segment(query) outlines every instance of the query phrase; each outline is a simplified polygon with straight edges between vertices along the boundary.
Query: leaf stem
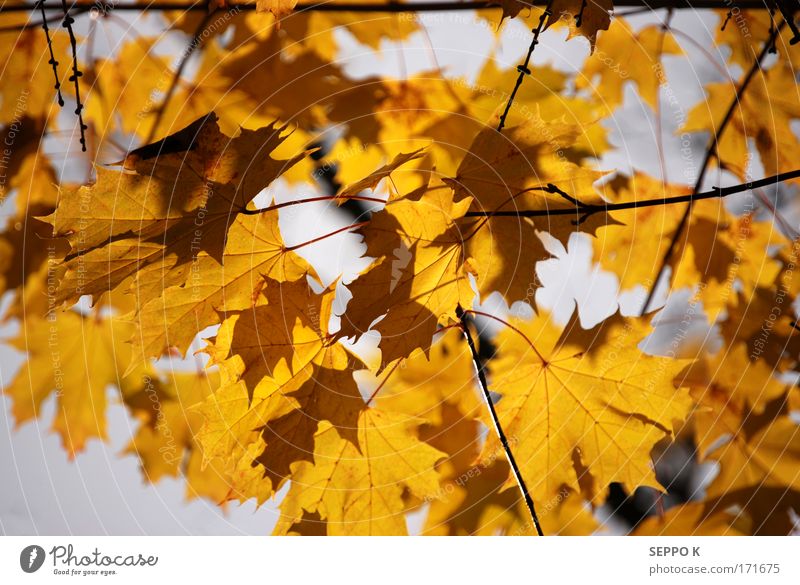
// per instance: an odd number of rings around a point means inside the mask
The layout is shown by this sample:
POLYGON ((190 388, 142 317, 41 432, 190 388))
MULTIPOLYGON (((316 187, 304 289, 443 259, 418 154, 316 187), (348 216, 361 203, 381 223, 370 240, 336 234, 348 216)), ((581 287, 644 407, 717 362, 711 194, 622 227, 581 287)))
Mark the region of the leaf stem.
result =
POLYGON ((516 461, 511 450, 510 445, 503 430, 491 397, 483 366, 481 362, 473 339, 469 329, 469 325, 466 312, 459 306, 455 311, 461 322, 462 330, 470 350, 483 396, 486 402, 495 429, 516 480, 522 493, 538 535, 544 536, 536 511, 534 504, 516 461))
POLYGON ((366 225, 370 222, 367 221, 360 222, 348 225, 323 235, 295 245, 285 247, 283 251, 293 251, 298 249, 318 242, 343 232, 351 230, 357 229, 366 225))
POLYGON ((524 332, 507 321, 494 315, 478 310, 467 310, 464 312, 494 320, 502 324, 522 337, 528 344, 540 360, 544 363, 546 362, 543 356, 524 332))
POLYGON ((255 209, 245 209, 238 211, 244 215, 256 215, 267 212, 281 209, 286 207, 315 202, 333 201, 336 200, 344 202, 350 200, 379 203, 384 204, 388 201, 384 199, 373 197, 355 195, 355 196, 342 197, 335 195, 327 195, 288 201, 274 204, 267 207, 255 209))

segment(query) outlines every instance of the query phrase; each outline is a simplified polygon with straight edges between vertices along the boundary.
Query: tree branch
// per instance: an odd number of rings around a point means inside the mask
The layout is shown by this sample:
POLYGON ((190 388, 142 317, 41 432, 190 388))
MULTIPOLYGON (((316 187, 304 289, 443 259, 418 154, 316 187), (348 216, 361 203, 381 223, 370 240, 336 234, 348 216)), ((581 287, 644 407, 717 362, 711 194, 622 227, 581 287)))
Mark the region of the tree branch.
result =
POLYGON ((572 215, 578 216, 574 222, 577 226, 596 213, 684 203, 692 203, 699 200, 719 198, 779 183, 793 179, 800 178, 800 169, 787 172, 750 182, 722 188, 716 187, 704 192, 693 192, 686 195, 617 203, 595 204, 587 204, 566 194, 554 185, 550 185, 535 189, 560 195, 569 201, 576 204, 574 208, 544 209, 535 210, 483 211, 468 211, 464 217, 546 217, 572 215))
MULTIPOLYGON (((72 73, 69 78, 74 84, 76 107, 74 112, 77 116, 79 127, 81 148, 84 153, 87 150, 85 132, 89 127, 84 123, 83 114, 84 105, 81 101, 80 90, 80 79, 83 75, 79 68, 77 50, 77 39, 71 24, 75 22, 73 17, 69 12, 70 7, 67 4, 66 0, 61 0, 61 7, 63 11, 63 17, 62 26, 67 30, 69 38, 72 54, 72 73)), ((44 2, 40 5, 44 16, 44 2)), ((59 89, 58 95, 59 99, 62 97, 59 89)), ((59 102, 63 107, 63 99, 59 102)), ((52 55, 52 44, 51 46, 51 57, 52 55)), ((55 72, 56 65, 54 65, 55 72)))
MULTIPOLYGON (((737 106, 739 106, 742 97, 757 72, 761 70, 763 61, 769 53, 786 22, 785 19, 779 26, 774 28, 757 58, 740 82, 736 89, 734 97, 720 124, 719 129, 714 132, 707 148, 695 186, 694 191, 700 190, 712 159, 717 157, 719 140, 732 119, 737 106)), ((647 313, 653 300, 655 293, 675 250, 678 241, 687 225, 693 208, 692 200, 689 200, 689 204, 684 212, 661 262, 660 266, 641 311, 641 316, 647 313)))
POLYGON ((64 107, 64 102, 61 90, 61 85, 58 70, 58 62, 55 57, 48 22, 45 12, 44 3, 40 0, 37 4, 41 9, 42 17, 42 21, 38 23, 33 23, 36 27, 41 25, 45 34, 47 44, 49 51, 50 58, 48 62, 52 67, 55 80, 54 88, 56 91, 57 97, 57 101, 60 107, 64 107))
MULTIPOLYGON (((518 76, 516 80, 515 85, 508 99, 503 113, 500 117, 497 130, 501 131, 505 125, 506 120, 516 95, 522 83, 525 76, 531 74, 529 67, 530 60, 535 49, 539 42, 539 37, 546 23, 548 18, 552 13, 552 0, 548 0, 544 11, 540 16, 538 23, 532 31, 532 38, 525 58, 522 64, 517 66, 518 76)), ((583 12, 583 5, 580 11, 583 12)))
MULTIPOLYGON (((210 21, 217 11, 207 11, 199 23, 191 40, 183 54, 176 70, 172 78, 171 83, 160 105, 157 110, 147 138, 144 143, 148 144, 152 142, 169 103, 177 88, 184 70, 190 58, 194 53, 200 43, 201 37, 210 21)), ((202 5, 207 7, 207 2, 202 5)))
POLYGON ((522 493, 538 535, 544 535, 532 500, 501 425, 489 391, 485 373, 471 334, 469 330, 466 312, 460 306, 456 308, 457 315, 461 322, 462 330, 470 350, 483 396, 487 404, 492 421, 516 480, 522 493))
MULTIPOLYGON (((376 1, 368 2, 336 3, 330 2, 301 2, 296 5, 295 12, 360 12, 383 13, 434 12, 488 9, 501 9, 500 0, 469 0, 462 2, 451 0, 443 1, 401 3, 392 1, 381 3, 376 1)), ((156 1, 149 3, 127 3, 113 4, 95 0, 77 0, 71 5, 76 8, 94 8, 110 11, 207 11, 207 2, 156 1)), ((662 8, 691 9, 730 8, 731 0, 615 0, 614 7, 627 7, 651 10, 662 8)), ((734 3, 741 10, 761 10, 771 8, 764 0, 738 0, 734 3)), ((256 11, 256 3, 230 3, 226 5, 227 9, 238 11, 256 11)), ((34 5, 23 5, 0 6, 0 13, 28 11, 34 9, 34 5)), ((529 0, 528 5, 533 6, 546 6, 550 0, 529 0)), ((45 9, 55 9, 59 7, 56 2, 44 2, 45 9)))

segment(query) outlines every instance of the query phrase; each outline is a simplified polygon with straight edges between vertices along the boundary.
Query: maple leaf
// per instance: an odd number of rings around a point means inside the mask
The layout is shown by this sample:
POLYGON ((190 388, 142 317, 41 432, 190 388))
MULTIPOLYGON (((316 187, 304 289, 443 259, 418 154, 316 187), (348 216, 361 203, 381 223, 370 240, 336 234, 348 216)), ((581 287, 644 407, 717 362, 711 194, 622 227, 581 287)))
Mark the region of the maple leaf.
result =
MULTIPOLYGON (((588 38, 592 52, 596 43, 598 32, 608 30, 611 23, 610 13, 613 8, 612 0, 554 0, 549 4, 550 12, 544 25, 544 30, 555 24, 566 23, 570 30, 569 38, 579 35, 588 38)), ((543 9, 531 10, 532 4, 523 0, 498 0, 497 4, 502 6, 503 11, 501 21, 508 17, 514 18, 524 9, 529 9, 529 15, 525 18, 538 24, 543 9)))
MULTIPOLYGON (((743 95, 737 97, 728 130, 717 138, 716 151, 720 160, 733 172, 746 180, 748 171, 739 162, 748 160, 748 141, 754 140, 766 175, 776 174, 793 168, 794 161, 790 154, 800 148, 800 143, 791 128, 794 121, 800 118, 800 101, 796 94, 796 74, 790 64, 778 63, 759 75, 743 95)), ((730 107, 735 92, 729 83, 713 83, 706 86, 707 98, 691 110, 682 130, 686 132, 710 131, 714 137, 730 107)))
POLYGON ((497 4, 502 7, 502 13, 501 22, 507 18, 514 18, 524 9, 530 10, 531 5, 521 0, 498 0, 497 4))
POLYGON ((276 19, 281 19, 287 16, 293 12, 297 3, 297 0, 257 0, 256 5, 256 10, 261 13, 268 12, 272 13, 276 19))
POLYGON ((508 128, 502 134, 487 126, 477 135, 454 176, 443 180, 454 190, 458 205, 471 198, 470 211, 485 212, 532 210, 576 210, 574 214, 540 218, 488 217, 470 220, 472 224, 463 227, 466 252, 476 270, 479 290, 483 299, 494 291, 500 291, 509 302, 531 298, 531 292, 535 287, 535 262, 549 257, 536 231, 546 231, 564 243, 574 231, 592 231, 609 220, 604 212, 598 212, 582 222, 574 203, 551 189, 551 185, 589 205, 602 205, 604 200, 594 193, 593 183, 604 173, 579 166, 572 159, 578 157, 578 153, 570 152, 580 132, 577 126, 561 122, 547 122, 539 118, 532 118, 518 126, 508 128))
MULTIPOLYGON (((644 337, 641 324, 632 319, 603 323, 594 331, 581 333, 578 340, 551 323, 548 317, 540 315, 529 321, 511 321, 512 329, 504 329, 497 337, 498 355, 490 364, 491 388, 503 397, 497 405, 498 416, 510 441, 515 441, 514 452, 533 497, 542 502, 556 496, 563 485, 595 501, 604 494, 609 482, 619 482, 631 489, 644 485, 659 489, 650 461, 650 452, 656 443, 672 434, 675 422, 686 418, 690 404, 687 391, 673 388, 672 379, 681 367, 680 361, 644 355, 635 345, 644 337), (586 346, 585 339, 601 334, 613 341, 586 346)), ((497 438, 487 440, 483 456, 488 459, 499 447, 497 438)))
MULTIPOLYGON (((787 242, 770 221, 759 221, 754 211, 737 216, 728 211, 723 202, 712 200, 694 202, 692 214, 687 222, 685 236, 674 244, 670 265, 674 272, 672 281, 675 288, 686 287, 693 288, 703 283, 702 298, 707 315, 713 320, 724 310, 736 307, 740 296, 732 289, 740 287, 742 296, 752 299, 757 289, 768 286, 779 276, 781 261, 764 254, 770 249, 785 246, 787 242)), ((685 205, 649 206, 614 211, 609 214, 614 221, 598 230, 595 245, 597 259, 603 268, 618 275, 622 289, 631 289, 639 285, 651 287, 660 267, 650 260, 664 256, 685 211, 685 205), (653 233, 662 234, 660 238, 652 238, 653 233)), ((607 190, 613 202, 626 203, 687 195, 689 187, 664 183, 637 172, 630 177, 620 175, 607 184, 607 190)))
MULTIPOLYGON (((221 264, 209 255, 197 255, 188 269, 181 270, 179 278, 154 282, 155 290, 148 290, 150 284, 137 285, 136 292, 144 300, 134 316, 139 326, 139 335, 132 338, 138 354, 143 358, 159 356, 171 347, 176 347, 181 353, 185 352, 198 331, 219 322, 219 312, 243 310, 252 305, 254 299, 265 284, 264 277, 280 282, 298 280, 313 272, 310 266, 296 254, 287 250, 283 243, 278 225, 277 211, 262 214, 241 216, 230 228, 221 264)), ((150 271, 158 270, 161 266, 156 264, 150 271)), ((138 279, 143 279, 142 268, 138 279)))
POLYGON ((134 132, 144 137, 150 133, 152 116, 146 115, 157 107, 157 94, 166 90, 172 73, 168 59, 155 53, 158 38, 146 39, 138 38, 124 44, 119 52, 112 58, 96 59, 92 67, 88 68, 81 80, 87 95, 85 117, 94 125, 100 137, 109 137, 117 127, 128 133, 134 132))
POLYGON ((727 346, 732 347, 740 343, 745 344, 748 356, 753 360, 758 359, 767 364, 770 371, 781 372, 790 370, 796 362, 796 357, 800 351, 800 336, 796 327, 796 319, 792 305, 797 295, 796 283, 791 282, 794 271, 790 264, 781 271, 781 276, 775 279, 776 286, 767 286, 757 287, 749 296, 738 292, 735 302, 731 301, 725 318, 719 326, 727 346))
POLYGON ((241 498, 255 497, 261 502, 275 492, 289 478, 292 466, 299 461, 309 460, 314 450, 315 431, 321 421, 331 421, 341 436, 355 441, 352 432, 365 405, 353 376, 353 371, 366 367, 340 344, 334 342, 328 330, 333 290, 317 295, 303 282, 284 284, 269 282, 264 292, 264 302, 251 310, 232 315, 224 322, 212 344, 205 350, 221 368, 225 385, 198 408, 207 420, 200 434, 206 458, 228 460, 234 496, 241 498))
POLYGON ((607 31, 611 23, 610 13, 613 9, 613 0, 553 0, 551 7, 551 14, 546 23, 546 28, 560 21, 567 22, 570 29, 569 39, 578 35, 586 37, 589 41, 592 52, 594 51, 599 31, 607 31))
POLYGON ((606 107, 611 110, 622 104, 624 86, 627 81, 632 81, 637 84, 640 97, 652 108, 656 110, 659 88, 668 82, 660 61, 663 55, 682 55, 681 48, 670 33, 655 25, 645 27, 634 32, 625 19, 617 18, 607 32, 603 34, 597 42, 597 50, 587 60, 583 69, 583 75, 576 78, 576 87, 581 88, 593 87, 601 95, 606 107), (595 77, 599 78, 595 86, 595 77))
POLYGON ((359 337, 371 328, 381 334, 381 369, 394 360, 407 356, 416 348, 428 349, 438 325, 456 321, 456 309, 459 304, 469 305, 474 295, 468 279, 471 268, 464 260, 462 248, 463 236, 455 222, 464 215, 471 204, 469 197, 455 204, 448 189, 423 187, 404 196, 395 196, 359 230, 364 236, 368 255, 377 258, 357 279, 348 285, 352 296, 349 306, 358 308, 343 314, 340 337, 359 337))
POLYGON ((750 532, 754 534, 787 534, 794 528, 788 512, 800 503, 800 473, 797 468, 800 457, 800 426, 791 418, 788 406, 788 388, 782 392, 777 381, 757 376, 758 368, 741 359, 741 351, 729 359, 731 364, 737 361, 744 361, 744 375, 740 378, 735 375, 715 376, 710 384, 697 385, 690 377, 687 381, 699 405, 692 420, 699 453, 704 460, 713 460, 719 462, 719 473, 708 487, 707 501, 723 510, 737 504, 750 519, 750 532))
POLYGON ((401 166, 412 160, 423 157, 423 151, 420 149, 410 153, 402 153, 395 156, 393 160, 377 169, 362 179, 349 185, 337 194, 337 199, 342 202, 353 196, 357 195, 361 192, 367 190, 374 190, 382 180, 388 177, 401 166))
POLYGON ((450 329, 437 336, 429 351, 416 350, 408 357, 394 363, 382 379, 376 403, 382 409, 426 421, 428 425, 438 427, 443 425, 445 416, 443 409, 449 404, 464 417, 471 420, 481 417, 483 410, 472 372, 472 356, 459 329, 450 329))
POLYGON ((221 133, 212 113, 175 134, 127 154, 125 165, 135 173, 99 171, 97 184, 62 195, 55 211, 45 219, 54 225, 54 235, 66 237, 72 248, 63 264, 58 296, 59 302, 77 300, 83 293, 98 296, 119 286, 129 278, 135 278, 134 289, 140 302, 136 315, 141 331, 134 339, 141 358, 157 357, 174 345, 184 352, 198 330, 217 322, 217 309, 240 310, 252 304, 252 299, 263 286, 262 274, 279 281, 300 279, 312 270, 301 258, 286 248, 279 232, 277 210, 258 212, 247 204, 276 177, 307 154, 302 153, 289 160, 274 160, 268 155, 283 142, 282 129, 272 125, 256 131, 242 130, 238 138, 229 138, 221 133), (91 209, 93 221, 86 220, 91 209))
POLYGON ((283 171, 298 162, 307 153, 302 153, 290 160, 274 160, 268 156, 283 140, 283 128, 272 125, 257 131, 243 130, 237 138, 230 138, 220 132, 216 115, 211 113, 178 132, 157 142, 132 151, 125 157, 125 167, 134 173, 98 169, 98 179, 93 185, 81 187, 77 192, 62 194, 56 211, 46 219, 54 225, 54 235, 67 237, 76 252, 95 248, 122 235, 136 235, 143 239, 150 239, 165 234, 171 227, 181 232, 198 226, 207 236, 200 241, 201 248, 219 260, 228 226, 256 195, 283 171), (92 222, 88 221, 87 212, 90 208, 92 222))
MULTIPOLYGON (((436 466, 442 475, 442 484, 435 497, 426 499, 429 509, 422 534, 430 535, 527 534, 533 533, 533 527, 521 499, 515 491, 502 489, 510 472, 504 453, 498 449, 488 461, 479 462, 483 432, 492 425, 477 391, 471 353, 460 330, 451 328, 438 336, 427 355, 419 349, 387 370, 378 387, 375 401, 377 408, 403 414, 426 422, 419 428, 419 438, 448 456, 436 466)), ((558 504, 554 504, 543 518, 547 534, 572 534, 592 531, 593 520, 586 510, 580 511, 581 498, 569 496, 569 491, 565 489, 558 504)))
POLYGON ((56 312, 51 309, 47 316, 28 316, 19 335, 9 342, 14 349, 31 353, 29 359, 3 392, 12 398, 12 412, 18 424, 37 417, 43 402, 52 394, 56 395, 56 414, 52 427, 60 436, 65 449, 71 457, 85 448, 87 440, 94 437, 105 439, 107 435, 105 412, 107 404, 107 389, 109 385, 117 385, 123 395, 141 391, 150 375, 150 369, 144 365, 126 375, 122 374, 130 360, 130 348, 126 342, 131 334, 131 325, 116 319, 82 315, 74 311, 56 312))
MULTIPOLYGON (((597 260, 603 268, 618 276, 621 290, 652 283, 659 267, 653 265, 652 259, 663 257, 669 244, 669 238, 674 232, 684 211, 680 205, 644 207, 610 212, 615 222, 598 230, 595 246, 597 260), (662 237, 652 237, 653 233, 662 234, 662 237)), ((640 173, 629 176, 620 175, 608 184, 610 197, 614 202, 633 201, 683 195, 690 190, 686 187, 663 183, 640 173)), ((698 232, 689 227, 690 234, 698 232)))
MULTIPOLYGON (((51 111, 55 111, 57 107, 54 89, 55 80, 52 68, 47 65, 50 58, 50 52, 47 41, 41 31, 34 27, 27 27, 19 31, 14 27, 28 24, 29 16, 27 10, 4 15, 4 29, 0 34, 0 54, 4 55, 0 69, 4 80, 0 89, 0 123, 4 124, 15 120, 22 110, 27 117, 47 119, 51 111)), ((54 54, 64 55, 69 52, 69 40, 66 31, 54 30, 50 35, 54 54)), ((58 76, 64 92, 69 91, 66 70, 62 70, 58 76)), ((3 5, 13 6, 23 4, 18 0, 13 0, 3 5)))
MULTIPOLYGON (((775 25, 774 18, 769 13, 761 11, 741 11, 736 14, 730 13, 726 10, 717 10, 720 20, 720 26, 716 27, 715 42, 719 45, 727 45, 730 49, 728 61, 746 68, 752 66, 765 43, 769 38, 775 25)), ((791 50, 787 45, 784 50, 791 50)))
MULTIPOLYGON (((519 87, 507 116, 507 126, 519 125, 532 118, 540 118, 549 122, 562 121, 566 118, 581 127, 581 132, 576 138, 575 148, 588 152, 602 151, 608 148, 605 129, 595 121, 607 111, 595 94, 588 99, 581 95, 568 95, 567 85, 570 81, 569 76, 550 65, 541 65, 532 69, 525 82, 519 87)), ((493 126, 499 121, 499 115, 506 106, 506 96, 495 88, 502 87, 513 87, 519 72, 514 68, 502 69, 495 59, 489 58, 474 83, 459 79, 456 87, 466 87, 472 90, 464 99, 472 116, 479 120, 491 120, 493 126)), ((472 124, 460 124, 473 130, 463 146, 469 145, 480 128, 475 129, 472 124)), ((464 154, 459 153, 458 163, 464 154)))
POLYGON ((303 511, 316 513, 327 522, 327 535, 385 535, 406 533, 404 490, 408 490, 415 497, 421 499, 435 495, 439 487, 439 475, 433 467, 445 455, 415 438, 413 421, 399 415, 385 412, 372 408, 362 412, 358 420, 356 445, 342 437, 333 426, 327 423, 320 425, 315 442, 314 463, 302 462, 295 468, 292 485, 281 505, 281 519, 276 527, 276 533, 285 532, 303 518, 303 511))
POLYGON ((125 396, 125 401, 142 423, 126 449, 127 453, 135 454, 139 459, 143 474, 147 480, 154 483, 166 476, 183 476, 187 484, 187 498, 206 497, 215 502, 224 502, 229 490, 229 479, 222 470, 212 465, 203 467, 202 453, 194 438, 203 423, 202 416, 193 411, 193 407, 203 401, 219 385, 219 375, 215 372, 171 372, 164 384, 157 378, 146 381, 145 387, 137 394, 125 396))

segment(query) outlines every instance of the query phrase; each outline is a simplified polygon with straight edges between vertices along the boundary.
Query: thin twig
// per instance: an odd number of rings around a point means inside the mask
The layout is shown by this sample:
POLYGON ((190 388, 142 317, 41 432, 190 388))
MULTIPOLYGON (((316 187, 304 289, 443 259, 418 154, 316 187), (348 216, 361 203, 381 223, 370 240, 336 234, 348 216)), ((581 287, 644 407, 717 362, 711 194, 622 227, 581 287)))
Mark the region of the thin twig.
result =
MULTIPOLYGON (((329 0, 321 2, 301 2, 296 5, 295 12, 359 12, 384 13, 435 12, 492 9, 501 9, 500 0, 469 0, 461 2, 453 0, 408 3, 392 2, 381 3, 376 1, 368 2, 334 3, 329 0)), ((638 8, 645 11, 671 7, 677 9, 697 9, 730 8, 730 0, 614 0, 614 7, 638 8)), ((147 3, 120 3, 107 6, 109 11, 207 11, 206 2, 182 2, 162 1, 147 3)), ((736 6, 741 10, 763 10, 769 8, 764 0, 736 0, 736 6)), ((255 11, 257 7, 256 2, 250 3, 229 3, 225 6, 230 10, 243 11, 255 11)), ((30 10, 32 5, 21 5, 0 6, 0 12, 18 12, 30 10)), ((90 7, 97 6, 96 0, 80 0, 75 2, 75 7, 90 7)), ((530 6, 546 6, 550 0, 530 0, 525 3, 530 6)), ((54 8, 53 4, 44 3, 47 9, 54 8)))
MULTIPOLYGON (((568 196, 570 201, 575 203, 575 208, 524 210, 468 211, 464 217, 510 217, 519 218, 546 217, 572 215, 579 216, 573 223, 578 224, 582 223, 593 214, 640 208, 692 202, 705 199, 722 198, 735 194, 776 184, 793 179, 800 178, 800 169, 791 171, 749 182, 721 188, 715 187, 708 191, 691 193, 677 196, 624 202, 619 203, 587 204, 568 196)), ((562 191, 553 185, 538 189, 546 192, 557 193, 562 196, 566 195, 562 191)))
POLYGON ((655 118, 657 139, 656 144, 660 163, 662 183, 666 189, 668 182, 667 167, 664 149, 663 133, 662 104, 660 88, 664 76, 663 63, 663 54, 666 37, 669 31, 671 22, 674 15, 674 9, 668 8, 665 18, 661 25, 656 54, 657 65, 653 68, 653 72, 656 77, 656 82, 658 89, 655 93, 655 118))
MULTIPOLYGON (((0 27, 0 33, 14 32, 18 32, 41 27, 45 24, 52 23, 61 20, 62 15, 58 14, 47 17, 44 16, 44 10, 42 10, 43 14, 43 20, 35 21, 30 21, 22 23, 0 27)), ((79 8, 75 8, 71 10, 73 17, 89 11, 89 8, 83 7, 79 8)), ((34 5, 38 7, 41 0, 40 0, 34 5)), ((0 14, 2 13, 2 9, 0 9, 0 14)))
POLYGON ((516 480, 522 493, 538 535, 544 536, 535 508, 534 503, 522 476, 507 439, 501 425, 489 391, 487 379, 469 328, 467 316, 464 310, 459 306, 456 310, 462 326, 463 333, 469 347, 483 396, 487 404, 490 415, 497 434, 516 480))
POLYGON ((535 48, 539 42, 539 37, 546 23, 547 19, 552 13, 552 0, 548 0, 546 7, 540 17, 537 25, 532 30, 532 39, 523 63, 517 66, 518 76, 514 87, 508 99, 503 113, 500 117, 497 130, 501 131, 505 125, 506 120, 516 95, 522 83, 525 76, 531 74, 529 67, 531 57, 535 48))
POLYGON ((48 19, 46 18, 44 4, 43 0, 37 3, 40 6, 43 20, 36 24, 41 24, 45 34, 50 56, 48 63, 52 66, 55 80, 54 88, 57 93, 57 99, 59 106, 64 107, 64 100, 61 91, 61 87, 60 78, 58 72, 58 62, 55 58, 53 47, 48 24, 48 19))
POLYGON ((76 105, 75 113, 78 118, 81 148, 84 153, 87 149, 86 144, 85 130, 89 128, 84 122, 82 112, 84 108, 80 95, 80 79, 83 73, 79 70, 77 51, 77 40, 72 25, 75 21, 69 11, 66 0, 61 0, 61 5, 64 15, 62 26, 67 29, 69 37, 72 54, 72 73, 69 80, 74 82, 76 105))
MULTIPOLYGON (((207 11, 197 27, 189 45, 184 52, 176 70, 172 78, 170 86, 167 91, 162 102, 156 111, 155 117, 144 144, 149 144, 153 141, 155 134, 162 119, 169 103, 175 92, 182 76, 184 70, 189 60, 199 45, 201 37, 205 30, 206 26, 217 12, 215 9, 214 11, 207 11)), ((203 6, 208 6, 205 2, 203 6)))
MULTIPOLYGON (((720 139, 733 117, 735 111, 743 95, 757 72, 761 70, 763 61, 769 53, 777 38, 786 23, 783 21, 778 27, 774 27, 770 35, 760 53, 737 87, 732 101, 718 128, 713 134, 708 145, 694 189, 695 193, 701 188, 711 161, 718 155, 718 146, 720 139)), ((691 199, 672 237, 662 260, 660 266, 641 311, 641 316, 647 313, 653 300, 655 293, 675 250, 677 243, 688 223, 693 207, 691 199)))

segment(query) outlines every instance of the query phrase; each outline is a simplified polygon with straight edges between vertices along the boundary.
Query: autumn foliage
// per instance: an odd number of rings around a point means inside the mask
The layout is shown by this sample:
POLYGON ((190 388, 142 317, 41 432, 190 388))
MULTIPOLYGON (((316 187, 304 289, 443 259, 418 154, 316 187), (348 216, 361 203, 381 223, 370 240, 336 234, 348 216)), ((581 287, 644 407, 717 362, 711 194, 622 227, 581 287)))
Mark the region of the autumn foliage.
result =
POLYGON ((423 534, 536 534, 590 534, 602 518, 637 503, 641 512, 628 526, 634 534, 788 534, 800 509, 800 395, 796 387, 800 342, 795 310, 800 287, 797 209, 800 97, 794 27, 778 10, 717 11, 715 46, 699 47, 724 76, 703 86, 706 97, 682 115, 680 132, 706 155, 685 160, 684 177, 620 171, 599 162, 612 147, 611 127, 632 86, 645 109, 661 116, 679 84, 701 84, 698 79, 671 79, 665 65, 699 49, 671 26, 673 10, 659 12, 659 24, 631 24, 606 1, 554 0, 546 7, 510 0, 471 15, 500 34, 511 22, 524 21, 523 57, 531 38, 585 45, 588 56, 574 73, 526 60, 516 69, 489 54, 474 80, 456 77, 434 64, 422 74, 355 77, 339 61, 345 34, 370 51, 426 34, 423 21, 412 12, 298 11, 294 0, 258 0, 255 10, 215 0, 202 10, 151 11, 152 22, 136 30, 112 7, 77 3, 67 27, 59 8, 6 0, 0 9, 0 121, 5 142, 1 188, 6 225, 0 237, 0 276, 5 320, 18 323, 18 334, 4 341, 28 359, 3 388, 18 424, 38 417, 45 400, 57 402, 53 426, 70 458, 107 433, 105 411, 110 400, 122 402, 138 424, 128 447, 148 481, 183 476, 188 498, 280 504, 275 534, 406 534, 409 514, 420 514, 423 534), (593 270, 609 275, 637 306, 598 320, 582 308, 564 323, 537 301, 545 263, 575 247, 584 233, 593 270), (699 468, 714 470, 703 485, 687 483, 685 475, 699 468), (112 45, 100 48, 100 31, 116 31, 112 45))

